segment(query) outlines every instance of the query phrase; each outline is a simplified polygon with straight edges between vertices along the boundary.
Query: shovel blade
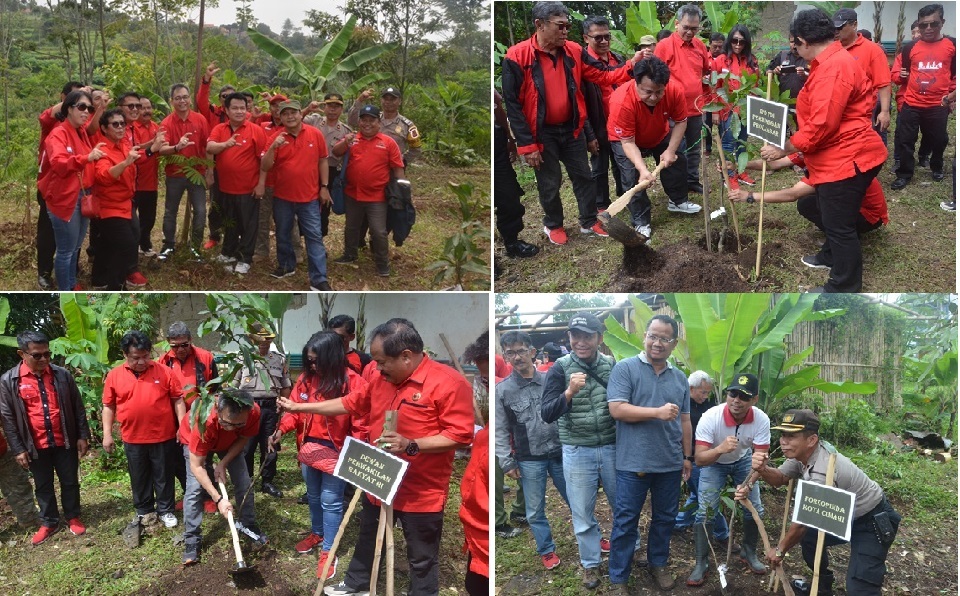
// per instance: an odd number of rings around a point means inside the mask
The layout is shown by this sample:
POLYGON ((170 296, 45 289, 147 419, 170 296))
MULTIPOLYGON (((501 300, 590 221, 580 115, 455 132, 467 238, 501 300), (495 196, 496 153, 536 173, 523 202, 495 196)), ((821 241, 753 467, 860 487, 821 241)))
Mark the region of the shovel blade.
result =
POLYGON ((614 239, 628 247, 633 247, 642 245, 649 241, 647 237, 639 233, 634 229, 619 219, 612 217, 608 212, 598 214, 598 220, 605 231, 614 239))

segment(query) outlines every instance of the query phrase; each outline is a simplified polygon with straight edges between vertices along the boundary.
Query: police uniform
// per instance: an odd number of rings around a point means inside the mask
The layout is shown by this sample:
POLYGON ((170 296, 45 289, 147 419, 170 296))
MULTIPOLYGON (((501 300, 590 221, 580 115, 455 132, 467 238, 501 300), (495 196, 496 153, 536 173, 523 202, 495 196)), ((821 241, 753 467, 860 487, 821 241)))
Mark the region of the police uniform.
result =
MULTIPOLYGON (((341 170, 342 158, 334 155, 332 151, 333 145, 340 141, 349 133, 354 131, 348 126, 338 121, 336 125, 329 126, 323 114, 315 113, 304 118, 304 122, 320 130, 326 142, 328 151, 327 161, 328 171, 328 184, 332 185, 341 170)), ((328 236, 329 226, 329 221, 332 205, 328 203, 321 205, 321 232, 324 237, 328 236)))
MULTIPOLYGON (((261 409, 261 420, 258 435, 248 443, 244 456, 249 474, 253 477, 255 453, 259 446, 262 463, 266 455, 268 442, 277 427, 278 419, 276 399, 284 389, 289 389, 292 385, 290 380, 285 355, 272 351, 265 356, 263 361, 255 360, 253 371, 245 367, 240 372, 237 380, 238 388, 249 392, 261 409)), ((264 468, 261 479, 263 484, 271 484, 276 474, 276 459, 264 468)))

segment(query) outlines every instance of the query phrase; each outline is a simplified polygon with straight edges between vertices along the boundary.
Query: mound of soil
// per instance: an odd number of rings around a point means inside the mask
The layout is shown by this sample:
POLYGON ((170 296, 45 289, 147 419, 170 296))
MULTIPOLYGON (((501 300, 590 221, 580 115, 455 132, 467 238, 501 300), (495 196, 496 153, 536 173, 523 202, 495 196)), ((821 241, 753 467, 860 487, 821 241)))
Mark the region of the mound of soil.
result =
POLYGON ((232 575, 236 563, 233 552, 206 552, 202 554, 200 563, 186 568, 175 568, 165 573, 163 578, 143 593, 151 596, 201 594, 205 596, 222 595, 233 595, 239 592, 264 595, 291 596, 304 593, 304 587, 295 583, 293 569, 285 569, 276 551, 268 548, 256 553, 245 554, 245 563, 254 568, 244 573, 232 575))

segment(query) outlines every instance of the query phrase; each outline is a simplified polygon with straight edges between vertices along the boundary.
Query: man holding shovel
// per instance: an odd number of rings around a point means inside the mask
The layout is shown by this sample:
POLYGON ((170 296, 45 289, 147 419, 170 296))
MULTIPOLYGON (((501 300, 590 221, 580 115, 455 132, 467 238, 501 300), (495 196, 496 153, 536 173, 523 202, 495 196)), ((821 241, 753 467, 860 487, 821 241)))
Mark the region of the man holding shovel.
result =
MULTIPOLYGON (((756 451, 752 457, 752 466, 764 481, 775 487, 786 485, 792 478, 826 485, 828 464, 831 455, 836 454, 833 486, 856 494, 851 533, 849 562, 846 581, 846 594, 850 596, 879 596, 886 571, 885 562, 890 547, 896 535, 901 518, 887 500, 881 487, 847 458, 821 442, 818 434, 820 425, 819 417, 812 410, 796 409, 786 411, 780 425, 771 429, 781 431, 780 445, 786 460, 779 468, 772 468, 767 465, 769 457, 766 451, 756 451)), ((812 569, 815 564, 817 532, 797 523, 792 523, 782 540, 767 551, 766 558, 773 567, 780 565, 790 549, 800 542, 804 561, 812 569)), ((829 569, 829 553, 824 549, 819 570, 819 596, 833 596, 834 573, 829 569)), ((825 547, 844 543, 841 539, 825 534, 825 547)), ((741 500, 747 497, 749 487, 742 487, 737 490, 736 499, 741 500)), ((800 585, 794 584, 798 594, 807 594, 800 585)))

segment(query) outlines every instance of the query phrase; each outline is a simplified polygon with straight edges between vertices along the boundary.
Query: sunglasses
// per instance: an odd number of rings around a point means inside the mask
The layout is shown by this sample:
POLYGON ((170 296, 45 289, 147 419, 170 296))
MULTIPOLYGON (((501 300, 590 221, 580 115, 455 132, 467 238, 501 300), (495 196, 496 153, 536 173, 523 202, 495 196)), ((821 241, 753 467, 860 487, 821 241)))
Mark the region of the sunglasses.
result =
POLYGON ((87 111, 85 112, 91 113, 95 112, 96 108, 89 104, 82 103, 71 106, 81 112, 87 111))
POLYGON ((742 401, 750 401, 753 397, 739 391, 728 391, 726 396, 736 398, 742 401))
POLYGON ((169 344, 170 348, 173 349, 177 349, 186 348, 190 346, 192 344, 189 342, 186 342, 182 343, 173 343, 169 344))
POLYGON ((47 352, 33 353, 23 353, 29 356, 35 360, 49 359, 53 356, 51 351, 45 351, 47 352))
POLYGON ((919 23, 917 27, 921 30, 925 30, 931 28, 939 28, 943 26, 943 22, 928 22, 926 23, 919 23))
POLYGON ((744 45, 745 43, 745 39, 741 38, 734 38, 732 39, 731 40, 731 45, 744 45))
POLYGON ((118 129, 122 129, 126 126, 124 121, 112 121, 107 123, 109 126, 118 129))
POLYGON ((587 37, 589 37, 599 42, 608 41, 612 40, 612 35, 608 34, 602 34, 600 35, 587 35, 587 37))
POLYGON ((570 30, 571 26, 570 22, 566 22, 546 21, 553 24, 561 31, 566 31, 570 30))
POLYGON ((134 103, 130 103, 132 104, 125 104, 120 107, 128 109, 133 110, 140 110, 142 105, 134 103))

